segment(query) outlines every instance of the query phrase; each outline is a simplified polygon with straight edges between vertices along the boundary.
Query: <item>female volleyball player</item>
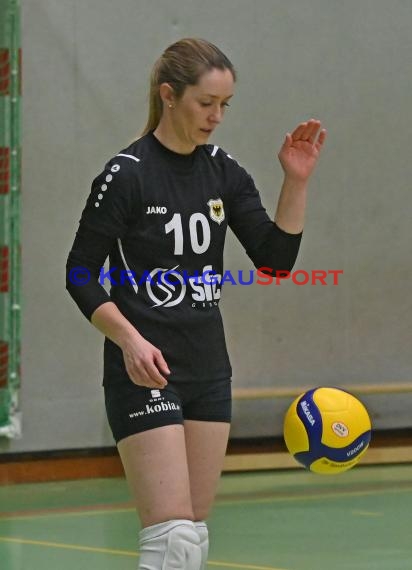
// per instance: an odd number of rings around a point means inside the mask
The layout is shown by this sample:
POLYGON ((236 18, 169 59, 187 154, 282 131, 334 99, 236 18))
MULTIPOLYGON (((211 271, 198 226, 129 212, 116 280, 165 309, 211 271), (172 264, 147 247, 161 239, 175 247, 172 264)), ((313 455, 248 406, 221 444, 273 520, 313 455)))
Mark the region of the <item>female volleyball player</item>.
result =
POLYGON ((149 120, 141 137, 110 160, 93 183, 68 260, 67 288, 85 316, 105 335, 104 384, 107 414, 142 525, 140 536, 140 570, 172 569, 195 570, 205 568, 208 549, 208 530, 205 522, 212 504, 226 449, 231 417, 231 372, 219 308, 223 269, 223 250, 227 226, 232 229, 256 267, 265 267, 265 273, 291 269, 297 256, 302 233, 307 185, 326 135, 316 119, 301 124, 286 137, 278 155, 285 174, 274 221, 268 217, 250 175, 223 150, 206 142, 221 122, 234 90, 236 76, 232 64, 217 47, 201 39, 184 39, 171 45, 156 62, 151 77, 149 120), (110 260, 110 270, 101 270, 107 255, 110 260), (112 286, 108 297, 104 284, 112 286))

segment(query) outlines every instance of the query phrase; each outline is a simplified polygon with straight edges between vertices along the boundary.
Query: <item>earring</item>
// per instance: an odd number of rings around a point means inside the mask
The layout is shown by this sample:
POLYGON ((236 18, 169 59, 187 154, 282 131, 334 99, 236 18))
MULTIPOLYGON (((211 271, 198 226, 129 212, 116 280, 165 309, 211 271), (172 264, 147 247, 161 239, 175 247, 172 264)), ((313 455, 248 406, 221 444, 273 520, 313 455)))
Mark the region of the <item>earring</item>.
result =
POLYGON ((174 107, 172 106, 174 105, 170 104, 167 106, 172 109, 174 107))

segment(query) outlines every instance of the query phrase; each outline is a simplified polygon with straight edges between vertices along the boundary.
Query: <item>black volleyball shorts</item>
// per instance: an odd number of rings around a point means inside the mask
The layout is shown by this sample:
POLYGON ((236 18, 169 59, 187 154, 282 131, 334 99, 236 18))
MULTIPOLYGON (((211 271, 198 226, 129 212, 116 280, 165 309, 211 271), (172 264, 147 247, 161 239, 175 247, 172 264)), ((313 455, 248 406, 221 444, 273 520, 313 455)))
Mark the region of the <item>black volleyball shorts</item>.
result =
POLYGON ((134 434, 158 427, 176 424, 183 424, 185 420, 212 421, 231 423, 231 378, 221 380, 180 382, 176 383, 169 382, 165 388, 161 389, 148 388, 135 385, 132 381, 128 383, 120 383, 104 387, 107 416, 116 444, 122 439, 134 434))

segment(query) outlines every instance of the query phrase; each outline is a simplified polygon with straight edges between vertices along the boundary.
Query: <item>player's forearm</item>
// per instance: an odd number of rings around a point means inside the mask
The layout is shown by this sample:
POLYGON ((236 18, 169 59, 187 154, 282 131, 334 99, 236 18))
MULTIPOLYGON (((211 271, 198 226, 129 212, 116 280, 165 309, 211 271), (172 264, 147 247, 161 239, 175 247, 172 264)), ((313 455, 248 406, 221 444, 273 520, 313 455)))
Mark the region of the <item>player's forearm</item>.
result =
POLYGON ((302 232, 304 225, 304 220, 306 204, 307 186, 307 182, 293 181, 285 178, 282 187, 278 202, 275 218, 275 222, 283 231, 293 234, 297 234, 302 232))
POLYGON ((99 306, 93 313, 91 317, 92 324, 109 339, 123 349, 132 338, 136 339, 141 338, 140 334, 130 322, 126 319, 113 302, 108 302, 99 306))

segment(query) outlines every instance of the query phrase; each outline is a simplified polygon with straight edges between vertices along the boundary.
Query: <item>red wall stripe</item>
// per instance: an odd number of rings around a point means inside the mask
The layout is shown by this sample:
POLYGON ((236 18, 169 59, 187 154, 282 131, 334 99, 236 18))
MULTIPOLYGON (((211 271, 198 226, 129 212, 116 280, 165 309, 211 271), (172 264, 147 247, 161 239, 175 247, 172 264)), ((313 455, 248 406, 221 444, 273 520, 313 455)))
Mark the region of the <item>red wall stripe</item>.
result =
POLYGON ((10 50, 7 48, 0 48, 0 95, 9 95, 10 91, 10 80, 11 76, 10 71, 10 50))
POLYGON ((10 189, 10 149, 7 147, 0 147, 0 194, 7 194, 10 189))
POLYGON ((9 346, 7 342, 0 340, 0 388, 7 386, 8 382, 8 377, 9 355, 9 346))
POLYGON ((9 250, 8 246, 1 246, 0 249, 0 293, 7 292, 9 291, 9 250))

